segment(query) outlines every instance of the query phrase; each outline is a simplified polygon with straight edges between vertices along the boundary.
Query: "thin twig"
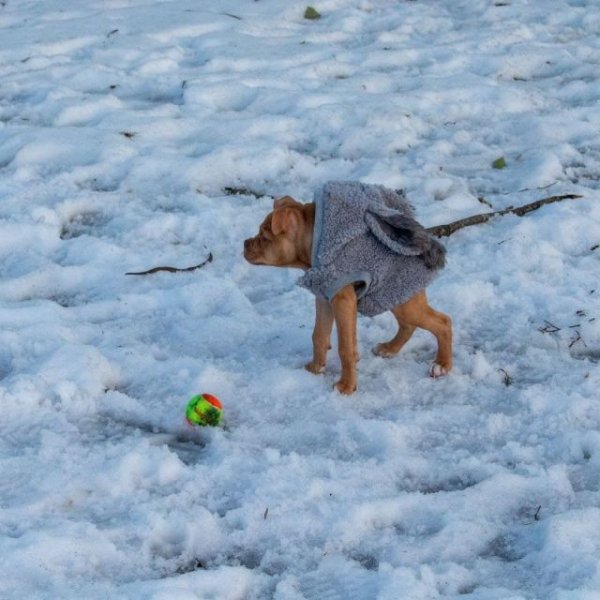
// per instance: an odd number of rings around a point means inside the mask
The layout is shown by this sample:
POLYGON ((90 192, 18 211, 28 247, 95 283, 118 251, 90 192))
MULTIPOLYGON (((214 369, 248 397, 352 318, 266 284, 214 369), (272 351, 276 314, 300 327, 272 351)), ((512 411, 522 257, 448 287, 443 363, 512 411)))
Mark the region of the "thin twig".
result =
POLYGON ((587 345, 584 340, 579 331, 577 331, 571 340, 568 347, 571 348, 577 343, 580 342, 584 345, 583 346, 587 348, 587 345))
POLYGON ((538 328, 538 332, 539 331, 543 333, 555 333, 561 330, 561 328, 546 320, 544 321, 547 324, 543 327, 538 328))
POLYGON ((572 194, 565 194, 567 195, 554 196, 538 200, 534 202, 518 207, 511 207, 501 210, 475 215, 446 224, 430 227, 426 229, 430 234, 439 237, 445 237, 450 235, 460 229, 474 225, 485 223, 497 216, 503 216, 507 214, 514 214, 520 217, 539 208, 544 205, 568 199, 577 199, 583 196, 572 194))
POLYGON ((179 268, 167 266, 161 266, 150 269, 146 271, 138 272, 128 272, 124 275, 145 275, 152 274, 157 272, 164 271, 173 273, 180 272, 188 272, 196 270, 201 268, 205 266, 213 260, 213 256, 210 252, 207 259, 200 264, 185 268, 179 268))
POLYGON ((225 195, 239 195, 252 196, 258 199, 263 197, 266 195, 263 193, 249 188, 243 187, 228 186, 224 188, 225 195))
POLYGON ((505 369, 501 368, 497 370, 504 374, 503 383, 504 381, 505 386, 509 387, 513 382, 512 378, 505 369))

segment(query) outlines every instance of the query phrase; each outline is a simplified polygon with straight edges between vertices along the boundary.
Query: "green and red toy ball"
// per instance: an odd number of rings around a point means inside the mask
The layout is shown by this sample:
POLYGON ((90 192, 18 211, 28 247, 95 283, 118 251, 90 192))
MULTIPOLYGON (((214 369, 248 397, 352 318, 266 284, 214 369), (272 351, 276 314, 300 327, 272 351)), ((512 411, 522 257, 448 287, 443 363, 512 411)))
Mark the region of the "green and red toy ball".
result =
POLYGON ((193 396, 187 404, 185 413, 187 422, 191 425, 208 426, 216 426, 220 424, 222 417, 222 412, 223 408, 221 402, 213 395, 206 393, 202 393, 193 396))

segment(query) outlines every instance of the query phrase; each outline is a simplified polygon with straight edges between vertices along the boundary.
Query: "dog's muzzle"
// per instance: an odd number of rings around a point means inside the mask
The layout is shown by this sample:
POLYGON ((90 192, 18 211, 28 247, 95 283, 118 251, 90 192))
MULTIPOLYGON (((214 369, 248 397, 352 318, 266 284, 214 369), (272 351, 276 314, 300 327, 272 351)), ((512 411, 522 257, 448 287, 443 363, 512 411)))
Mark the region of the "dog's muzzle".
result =
POLYGON ((253 262, 256 256, 256 238, 249 238, 244 241, 244 247, 243 254, 245 259, 249 262, 253 262))

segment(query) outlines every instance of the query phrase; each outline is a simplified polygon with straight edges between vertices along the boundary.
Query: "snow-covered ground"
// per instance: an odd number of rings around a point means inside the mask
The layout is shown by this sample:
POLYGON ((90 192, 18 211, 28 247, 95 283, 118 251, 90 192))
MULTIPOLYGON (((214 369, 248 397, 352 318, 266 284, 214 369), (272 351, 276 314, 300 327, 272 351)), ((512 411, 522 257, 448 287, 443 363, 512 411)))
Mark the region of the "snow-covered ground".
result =
POLYGON ((0 22, 0 599, 209 599, 344 600, 556 598, 562 600, 600 599, 600 9, 597 0, 319 0, 320 20, 303 19, 306 4, 284 0, 1 0, 0 22), (328 179, 356 179, 404 189, 425 226, 569 192, 584 196, 455 233, 447 242, 449 265, 428 292, 433 305, 454 317, 456 370, 442 381, 425 376, 434 352, 433 337, 419 332, 400 355, 389 362, 371 355, 369 348, 395 332, 390 314, 359 322, 359 392, 346 398, 331 391, 340 367, 334 351, 325 376, 316 378, 301 369, 311 354, 312 297, 295 285, 297 272, 249 266, 241 257, 242 239, 253 233, 276 196, 288 193, 306 201, 328 179), (190 429, 182 420, 186 400, 200 390, 217 394, 225 405, 225 427, 213 430, 190 429), (215 260, 196 272, 125 276, 160 265, 186 267, 203 262, 211 252, 215 260), (505 169, 491 167, 502 156, 505 169))

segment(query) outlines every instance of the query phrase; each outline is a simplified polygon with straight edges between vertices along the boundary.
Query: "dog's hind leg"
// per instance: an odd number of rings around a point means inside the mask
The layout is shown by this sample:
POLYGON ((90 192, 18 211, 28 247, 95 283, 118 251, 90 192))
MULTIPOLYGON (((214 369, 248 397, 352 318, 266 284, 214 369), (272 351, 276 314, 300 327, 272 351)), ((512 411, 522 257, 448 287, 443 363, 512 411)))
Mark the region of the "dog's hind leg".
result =
MULTIPOLYGON (((438 345, 435 361, 430 370, 430 375, 435 378, 446 374, 452 369, 452 325, 450 317, 432 308, 428 304, 425 291, 418 293, 405 303, 394 307, 392 310, 401 328, 395 338, 386 344, 379 345, 376 350, 381 347, 385 350, 393 350, 386 356, 391 356, 403 346, 417 327, 430 331, 436 338, 438 345), (402 324, 407 324, 408 328, 403 336, 402 324)), ((387 354, 378 354, 384 356, 387 354)))
POLYGON ((429 372, 430 376, 435 378, 443 376, 448 374, 452 367, 452 323, 450 317, 445 314, 428 307, 423 323, 419 326, 431 332, 437 338, 438 347, 436 357, 434 362, 431 366, 429 372))
POLYGON ((399 328, 397 333, 392 339, 387 342, 381 343, 375 346, 372 351, 376 355, 385 358, 390 358, 397 354, 412 336, 416 328, 417 327, 401 319, 396 313, 395 308, 392 311, 398 323, 399 328))

